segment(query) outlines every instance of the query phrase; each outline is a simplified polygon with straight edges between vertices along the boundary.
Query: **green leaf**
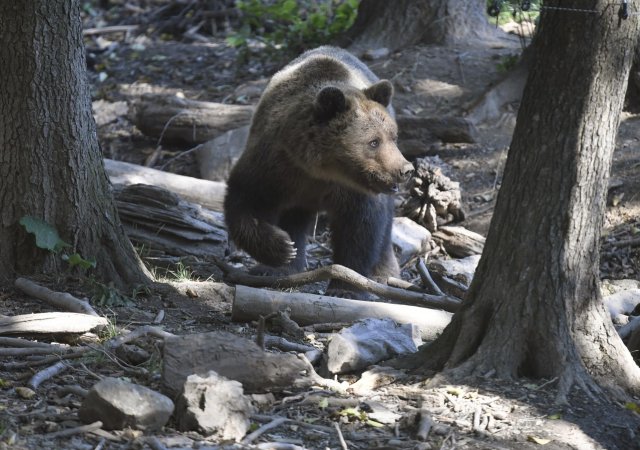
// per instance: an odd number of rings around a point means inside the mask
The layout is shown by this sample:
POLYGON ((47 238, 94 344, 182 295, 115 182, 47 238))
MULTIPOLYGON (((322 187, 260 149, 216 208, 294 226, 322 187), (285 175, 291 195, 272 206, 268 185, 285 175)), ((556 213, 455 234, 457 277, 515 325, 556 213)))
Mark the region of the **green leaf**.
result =
POLYGON ((385 426, 381 423, 371 419, 368 419, 365 421, 366 425, 372 426, 370 427, 381 428, 385 426))
POLYGON ((637 404, 633 402, 629 402, 625 403, 625 408, 629 410, 633 411, 637 413, 640 413, 640 406, 637 404))
POLYGON ((322 409, 326 408, 330 405, 329 404, 328 398, 324 397, 318 401, 318 407, 322 409))
POLYGON ((43 249, 56 253, 63 248, 71 246, 61 239, 56 229, 45 221, 31 216, 25 216, 20 219, 19 223, 25 227, 26 231, 35 235, 37 247, 43 249))
POLYGON ((71 255, 61 255, 62 259, 68 262, 70 266, 78 266, 85 270, 96 267, 96 260, 87 260, 81 257, 78 253, 75 253, 71 255))

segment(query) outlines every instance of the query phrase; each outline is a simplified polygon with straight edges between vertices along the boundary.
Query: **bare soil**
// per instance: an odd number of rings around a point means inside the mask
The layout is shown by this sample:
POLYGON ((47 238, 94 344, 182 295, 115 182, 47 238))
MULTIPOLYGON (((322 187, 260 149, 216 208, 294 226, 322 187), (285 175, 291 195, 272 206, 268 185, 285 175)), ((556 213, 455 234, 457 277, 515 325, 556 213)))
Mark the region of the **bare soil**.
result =
MULTIPOLYGON (((338 423, 350 449, 536 449, 640 449, 640 416, 618 401, 603 397, 594 401, 575 388, 568 405, 554 404, 556 380, 516 380, 472 379, 461 385, 428 387, 425 379, 410 376, 361 396, 346 395, 358 405, 375 402, 401 419, 378 428, 367 425, 362 419, 340 413, 342 407, 304 401, 312 394, 335 398, 341 395, 322 391, 278 393, 261 413, 284 415, 299 422, 282 425, 262 436, 257 442, 286 442, 310 449, 341 448, 333 423, 338 423), (421 407, 428 409, 435 423, 426 443, 416 439, 416 413, 421 407), (303 424, 326 425, 327 429, 312 429, 303 424), (482 430, 474 420, 486 423, 482 430)), ((141 34, 100 34, 87 38, 89 74, 97 115, 103 117, 112 102, 131 102, 146 92, 184 95, 190 99, 245 104, 255 103, 267 78, 285 62, 257 57, 242 65, 237 62, 238 52, 224 42, 224 33, 207 37, 207 42, 191 41, 146 32, 141 34)), ((32 398, 22 398, 15 388, 24 385, 36 369, 9 370, 0 362, 0 449, 92 449, 150 448, 142 432, 130 430, 52 438, 46 434, 79 425, 77 412, 81 399, 73 394, 59 394, 66 385, 89 388, 102 376, 124 377, 159 390, 161 354, 157 340, 147 339, 137 343, 153 354, 140 370, 131 370, 106 357, 87 357, 57 377, 43 383, 32 398)), ((518 38, 506 35, 499 42, 458 47, 414 46, 369 63, 378 76, 391 79, 397 89, 394 104, 400 113, 426 117, 462 116, 478 97, 505 75, 499 67, 508 57, 522 51, 518 38)), ((164 311, 163 328, 177 334, 224 330, 247 336, 256 334, 252 325, 230 322, 231 303, 210 290, 206 272, 187 273, 189 280, 158 268, 158 281, 132 305, 107 302, 96 307, 123 330, 153 322, 159 311, 164 311)), ((501 118, 480 127, 480 140, 474 144, 441 144, 429 150, 447 164, 452 178, 460 182, 469 218, 461 225, 485 235, 488 229, 515 120, 517 103, 505 109, 501 118)), ((603 241, 602 278, 639 278, 640 260, 636 246, 616 246, 616 242, 634 237, 640 229, 637 222, 640 205, 640 179, 637 168, 640 163, 640 115, 623 114, 612 172, 615 187, 611 189, 603 241)), ((110 119, 99 120, 99 136, 105 157, 142 164, 161 146, 160 156, 153 165, 158 168, 186 150, 141 134, 121 110, 110 119)), ((221 448, 224 444, 196 433, 177 433, 172 422, 160 433, 154 434, 166 448, 221 448)), ((6 285, 0 291, 0 314, 7 315, 46 311, 52 309, 6 285)), ((96 285, 70 276, 35 280, 54 289, 82 297, 95 295, 96 285)), ((86 28, 135 22, 135 15, 120 7, 107 11, 94 7, 95 14, 86 16, 86 28)), ((198 177, 198 168, 192 154, 171 161, 164 170, 198 177)), ((340 379, 353 382, 359 379, 356 373, 340 379)), ((229 444, 227 448, 256 448, 229 444)), ((361 406, 372 418, 376 414, 361 406)))

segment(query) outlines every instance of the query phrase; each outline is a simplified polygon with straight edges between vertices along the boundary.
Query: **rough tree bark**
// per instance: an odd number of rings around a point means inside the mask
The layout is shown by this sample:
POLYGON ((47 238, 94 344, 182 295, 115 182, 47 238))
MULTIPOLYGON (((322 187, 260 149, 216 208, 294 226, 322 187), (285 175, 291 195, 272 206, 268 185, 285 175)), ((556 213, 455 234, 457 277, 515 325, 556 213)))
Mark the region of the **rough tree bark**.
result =
MULTIPOLYGON (((599 294, 599 243, 612 155, 639 23, 635 18, 618 23, 617 10, 603 0, 562 1, 561 7, 598 10, 601 14, 569 14, 559 11, 543 11, 535 50, 537 57, 532 63, 492 222, 481 261, 463 307, 439 339, 420 353, 417 360, 425 368, 445 369, 442 375, 454 378, 480 374, 509 379, 521 376, 559 378, 558 399, 564 400, 571 387, 577 384, 590 394, 601 392, 600 386, 640 393, 640 371, 613 328, 599 294)), ((559 2, 548 1, 545 5, 554 6, 559 2)))
POLYGON ((108 180, 104 170, 91 108, 82 35, 79 0, 67 1, 38 0, 26 2, 0 1, 0 85, 3 91, 0 100, 0 276, 10 278, 15 274, 59 272, 66 265, 59 256, 35 247, 33 237, 28 235, 18 222, 25 215, 37 217, 54 226, 65 241, 84 257, 96 259, 96 275, 121 287, 146 280, 146 272, 125 235, 113 203, 108 180))
POLYGON ((486 0, 362 0, 359 6, 356 21, 349 32, 349 37, 352 41, 351 48, 378 48, 385 47, 393 50, 419 43, 442 44, 454 44, 462 42, 471 42, 475 39, 483 40, 495 37, 495 29, 489 25, 486 16, 486 0))

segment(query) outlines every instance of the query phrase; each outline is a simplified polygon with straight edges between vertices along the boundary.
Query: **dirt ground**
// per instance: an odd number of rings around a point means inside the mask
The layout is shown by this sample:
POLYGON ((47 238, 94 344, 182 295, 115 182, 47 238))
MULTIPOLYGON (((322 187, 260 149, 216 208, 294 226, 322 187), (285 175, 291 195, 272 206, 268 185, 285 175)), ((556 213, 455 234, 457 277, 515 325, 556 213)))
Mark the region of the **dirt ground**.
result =
MULTIPOLYGON (((621 449, 640 448, 640 416, 620 402, 603 398, 596 403, 575 388, 568 405, 553 404, 557 380, 516 380, 473 379, 462 385, 426 386, 423 378, 410 376, 372 391, 367 397, 346 395, 358 405, 377 403, 398 419, 373 428, 363 420, 340 414, 341 406, 322 407, 305 400, 316 394, 333 400, 341 395, 323 391, 278 393, 261 413, 286 416, 296 420, 266 433, 258 441, 287 443, 310 449, 342 448, 332 423, 339 423, 349 449, 621 449), (426 443, 416 439, 416 412, 426 407, 435 423, 426 443), (474 421, 489 421, 481 430, 474 421)), ((116 102, 131 102, 144 93, 179 94, 191 99, 240 104, 254 104, 268 76, 282 65, 281 61, 257 58, 239 66, 235 49, 229 47, 221 36, 208 37, 206 42, 182 42, 163 35, 130 33, 98 34, 86 38, 89 74, 96 113, 105 113, 116 102)), ((154 448, 142 432, 131 430, 78 434, 68 437, 55 437, 47 434, 80 425, 76 412, 82 399, 63 389, 71 385, 88 389, 103 376, 123 377, 159 390, 160 352, 157 340, 149 338, 139 344, 153 355, 141 370, 130 370, 106 358, 88 358, 70 366, 63 374, 43 383, 32 398, 23 398, 15 388, 23 386, 36 369, 10 370, 0 363, 0 448, 25 449, 121 449, 154 448)), ((394 104, 400 114, 430 117, 462 117, 479 96, 504 76, 503 63, 521 51, 520 39, 506 35, 493 43, 463 47, 413 46, 368 63, 376 74, 392 80, 396 89, 394 104)), ((110 303, 97 308, 123 330, 152 323, 160 310, 164 312, 163 329, 179 334, 223 330, 246 336, 255 335, 253 326, 230 322, 231 303, 211 289, 206 273, 166 274, 133 304, 110 303)), ((440 144, 429 149, 429 154, 439 156, 453 179, 460 182, 468 218, 462 225, 483 235, 487 232, 515 120, 517 103, 506 107, 499 118, 479 126, 479 142, 472 144, 440 144)), ((615 244, 637 234, 640 203, 640 177, 636 168, 640 162, 640 116, 624 112, 617 145, 603 241, 602 278, 639 279, 640 261, 636 247, 620 247, 615 244)), ((99 136, 105 157, 142 164, 158 149, 158 139, 145 136, 130 122, 125 111, 119 110, 111 119, 99 122, 99 136)), ((178 433, 172 421, 162 432, 154 434, 165 448, 258 448, 220 442, 195 433, 178 433)), ((0 291, 0 314, 11 315, 52 310, 48 306, 7 286, 0 291)), ((92 295, 94 288, 78 278, 37 279, 54 290, 69 292, 80 298, 92 295)), ((86 14, 86 28, 122 24, 123 12, 109 14, 95 8, 96 15, 86 14)), ((164 170, 198 177, 197 163, 191 154, 171 161, 164 170)), ((161 166, 188 148, 163 143, 155 168, 161 166)), ((356 382, 358 373, 341 379, 356 382)), ((7 357, 5 362, 20 361, 7 357)))

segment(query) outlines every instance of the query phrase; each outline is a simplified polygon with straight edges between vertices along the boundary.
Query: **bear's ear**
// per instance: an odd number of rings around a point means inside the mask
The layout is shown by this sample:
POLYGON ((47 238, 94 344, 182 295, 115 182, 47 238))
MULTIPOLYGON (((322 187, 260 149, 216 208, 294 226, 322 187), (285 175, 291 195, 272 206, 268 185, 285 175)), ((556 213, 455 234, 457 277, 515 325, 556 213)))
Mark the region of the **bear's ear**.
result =
POLYGON ((393 86, 391 82, 387 80, 382 80, 365 89, 364 93, 367 98, 376 102, 384 106, 385 107, 389 106, 394 91, 393 86))
POLYGON ((346 99, 344 93, 337 87, 330 86, 322 89, 317 95, 314 106, 316 118, 321 121, 328 121, 338 114, 345 111, 347 107, 346 99))

